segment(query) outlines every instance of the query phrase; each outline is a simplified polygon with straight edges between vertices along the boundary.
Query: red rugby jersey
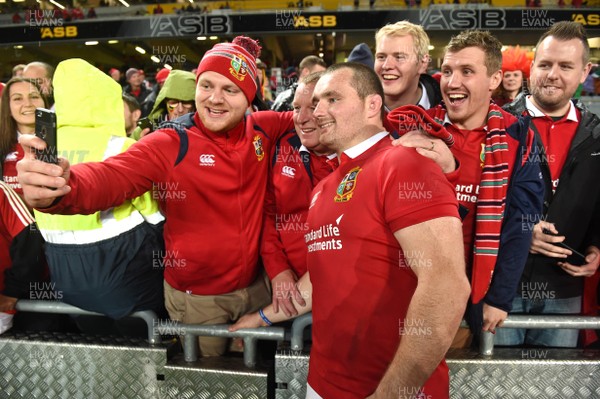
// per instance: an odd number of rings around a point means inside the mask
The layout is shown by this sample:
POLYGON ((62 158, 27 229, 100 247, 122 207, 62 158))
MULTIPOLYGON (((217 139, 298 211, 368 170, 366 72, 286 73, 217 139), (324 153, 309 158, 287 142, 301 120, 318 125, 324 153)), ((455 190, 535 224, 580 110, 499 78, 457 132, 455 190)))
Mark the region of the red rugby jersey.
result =
MULTIPOLYGON (((401 339, 400 330, 418 280, 410 268, 404 265, 402 250, 393 233, 409 226, 440 217, 451 216, 458 217, 458 207, 454 190, 435 163, 417 154, 414 149, 392 146, 386 135, 379 135, 379 141, 353 159, 347 159, 343 153, 341 165, 314 188, 308 217, 309 231, 305 237, 308 247, 308 266, 313 287, 313 343, 310 360, 308 383, 324 399, 362 399, 374 392, 394 356, 401 339)), ((436 398, 447 398, 449 394, 449 379, 447 365, 442 361, 423 388, 423 394, 436 398)))

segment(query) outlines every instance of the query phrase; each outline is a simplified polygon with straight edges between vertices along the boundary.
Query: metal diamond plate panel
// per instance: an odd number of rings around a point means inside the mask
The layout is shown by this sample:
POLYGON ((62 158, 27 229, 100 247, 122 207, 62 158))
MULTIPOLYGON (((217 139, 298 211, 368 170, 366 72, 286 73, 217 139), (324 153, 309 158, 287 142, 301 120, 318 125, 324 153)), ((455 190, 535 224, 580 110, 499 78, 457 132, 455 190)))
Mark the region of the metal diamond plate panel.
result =
POLYGON ((309 357, 307 352, 287 350, 281 350, 276 352, 275 365, 276 399, 304 399, 306 395, 306 386, 308 371, 308 365, 309 357))
POLYGON ((212 358, 202 359, 189 365, 179 358, 169 362, 165 369, 164 385, 160 389, 162 394, 161 398, 176 399, 268 399, 268 372, 261 370, 250 370, 244 367, 242 358, 225 358, 212 358))
POLYGON ((451 397, 468 399, 483 398, 513 399, 532 398, 557 399, 566 398, 600 398, 600 353, 593 351, 542 349, 496 349, 493 358, 485 358, 473 353, 457 351, 449 354, 447 361, 451 371, 451 397))
MULTIPOLYGON (((530 349, 496 349, 494 356, 490 358, 484 358, 473 352, 456 350, 448 353, 447 362, 450 369, 451 398, 462 399, 525 399, 600 398, 600 352, 593 351, 530 349)), ((276 399, 305 399, 306 385, 309 354, 295 351, 283 350, 277 352, 275 361, 276 399)))
POLYGON ((165 347, 152 347, 140 341, 104 338, 100 339, 71 335, 20 335, 16 336, 8 334, 0 337, 0 398, 19 399, 17 398, 79 399, 134 398, 138 399, 157 398, 153 393, 158 389, 157 374, 162 374, 167 352, 165 347))

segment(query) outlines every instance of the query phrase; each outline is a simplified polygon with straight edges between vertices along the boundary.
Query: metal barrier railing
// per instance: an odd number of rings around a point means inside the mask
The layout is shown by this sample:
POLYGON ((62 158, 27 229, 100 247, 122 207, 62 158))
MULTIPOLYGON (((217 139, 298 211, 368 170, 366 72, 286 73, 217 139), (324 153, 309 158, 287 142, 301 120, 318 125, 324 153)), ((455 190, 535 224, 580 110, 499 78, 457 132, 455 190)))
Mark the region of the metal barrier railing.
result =
MULTIPOLYGON (((281 327, 266 327, 254 329, 242 329, 235 332, 228 332, 228 325, 213 325, 185 324, 175 321, 169 321, 167 325, 161 325, 156 313, 148 310, 133 313, 129 316, 143 319, 146 323, 148 328, 148 341, 152 344, 157 344, 161 342, 161 335, 179 335, 183 337, 184 360, 191 363, 198 359, 199 353, 198 336, 205 336, 229 338, 242 338, 244 343, 244 364, 251 369, 256 366, 257 348, 257 340, 281 341, 285 340, 285 329, 281 327)), ((548 329, 600 329, 600 317, 577 316, 567 315, 562 316, 536 315, 511 315, 503 323, 501 328, 548 329)), ((19 300, 16 304, 17 311, 104 316, 99 313, 87 311, 62 302, 27 300, 19 300)), ((293 322, 291 332, 291 349, 300 351, 304 349, 304 330, 312 324, 312 313, 308 313, 297 318, 293 322)), ((480 341, 479 353, 485 356, 493 356, 494 344, 494 334, 487 332, 481 332, 480 341)), ((462 321, 460 327, 465 327, 466 323, 462 321)))
MULTIPOLYGON (((106 316, 100 313, 88 311, 82 309, 66 303, 55 301, 18 300, 15 306, 17 311, 44 313, 53 313, 75 315, 83 315, 106 316)), ((157 344, 161 343, 161 338, 157 331, 154 327, 158 318, 155 312, 148 310, 135 312, 129 315, 130 317, 141 318, 146 322, 148 330, 148 341, 152 344, 157 344)))
MULTIPOLYGON (((497 328, 513 328, 536 329, 600 329, 600 317, 579 316, 567 315, 561 316, 539 315, 534 316, 528 315, 511 315, 502 323, 502 327, 497 328)), ((494 343, 494 334, 487 332, 482 332, 480 336, 480 345, 479 350, 480 354, 487 356, 493 355, 494 343)))
POLYGON ((205 336, 231 338, 242 338, 244 343, 244 363, 247 367, 252 368, 256 367, 257 346, 257 340, 263 340, 282 341, 285 337, 285 329, 282 327, 266 327, 254 329, 242 329, 235 332, 228 332, 229 325, 215 325, 185 324, 174 321, 171 321, 169 326, 160 329, 162 334, 170 334, 183 336, 183 341, 184 359, 188 362, 193 362, 197 360, 199 351, 198 336, 205 336))
MULTIPOLYGON (((549 329, 600 329, 600 317, 578 316, 571 316, 567 315, 561 316, 539 315, 534 316, 520 315, 510 315, 503 323, 501 328, 549 329)), ((304 331, 306 327, 312 324, 312 313, 308 313, 295 319, 292 325, 291 342, 291 350, 304 350, 304 331)), ((479 350, 480 354, 487 356, 493 355, 494 341, 494 334, 487 332, 482 332, 480 336, 480 345, 479 350)), ((461 320, 460 328, 467 328, 469 327, 465 320, 461 320)))
POLYGON ((304 330, 310 325, 312 325, 312 313, 310 312, 294 319, 292 326, 291 337, 291 349, 300 351, 304 349, 304 330))
MULTIPOLYGON (((285 337, 285 329, 281 327, 268 327, 256 329, 244 329, 234 332, 228 332, 228 325, 211 325, 185 324, 175 321, 161 322, 155 312, 147 310, 133 313, 128 316, 144 319, 148 328, 148 341, 152 344, 161 344, 161 335, 183 335, 183 343, 184 357, 186 361, 191 362, 198 360, 199 349, 197 336, 206 336, 232 338, 242 338, 244 342, 244 364, 251 369, 256 366, 257 346, 257 340, 269 340, 282 341, 285 337)), ((54 313, 76 315, 83 315, 104 316, 103 314, 84 310, 66 303, 54 301, 18 300, 15 306, 17 311, 44 313, 54 313)))

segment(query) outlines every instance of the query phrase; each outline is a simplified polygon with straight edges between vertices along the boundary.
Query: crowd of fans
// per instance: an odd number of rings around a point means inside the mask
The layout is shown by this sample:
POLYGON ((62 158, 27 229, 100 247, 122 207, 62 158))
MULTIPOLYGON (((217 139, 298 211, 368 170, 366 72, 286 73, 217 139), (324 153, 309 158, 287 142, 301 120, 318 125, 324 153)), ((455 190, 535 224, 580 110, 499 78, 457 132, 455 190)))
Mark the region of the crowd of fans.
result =
MULTIPOLYGON (((1 237, 4 275, 0 311, 13 311, 16 300, 31 295, 30 281, 43 280, 45 267, 64 301, 109 316, 102 323, 74 320, 81 331, 94 330, 110 319, 112 333, 129 333, 120 321, 133 311, 150 310, 185 323, 215 324, 237 322, 230 330, 270 325, 313 310, 313 345, 308 381, 309 397, 390 397, 401 382, 430 396, 448 398, 448 369, 442 357, 452 344, 470 346, 482 332, 496 333, 496 343, 508 346, 533 345, 570 348, 589 345, 594 339, 578 339, 577 331, 501 329, 509 314, 597 314, 598 267, 600 263, 600 189, 596 183, 600 142, 596 134, 600 119, 574 97, 580 85, 588 92, 592 67, 585 28, 574 22, 559 22, 542 35, 532 55, 517 47, 501 51, 502 44, 488 32, 470 29, 453 37, 445 49, 440 72, 430 75, 429 39, 422 26, 402 21, 384 26, 375 34, 374 52, 363 42, 348 55, 349 62, 327 66, 321 58, 309 54, 296 67, 285 68, 286 88, 273 87, 256 41, 244 36, 212 47, 193 71, 161 69, 148 79, 140 68, 100 70, 80 59, 62 61, 56 68, 41 62, 16 66, 2 93, 0 108, 0 155, 3 159, 3 191, 28 218, 3 217, 12 223, 1 237), (45 143, 34 136, 36 107, 52 108, 57 114, 61 162, 52 166, 35 159, 32 149, 43 150, 45 143), (421 321, 428 327, 427 334, 402 333, 421 321), (468 321, 470 332, 458 329, 462 317, 468 321)), ((199 343, 203 356, 220 356, 228 350, 225 339, 201 337, 199 343)), ((11 216, 16 206, 0 210, 11 216)), ((16 327, 31 328, 26 320, 16 327)))

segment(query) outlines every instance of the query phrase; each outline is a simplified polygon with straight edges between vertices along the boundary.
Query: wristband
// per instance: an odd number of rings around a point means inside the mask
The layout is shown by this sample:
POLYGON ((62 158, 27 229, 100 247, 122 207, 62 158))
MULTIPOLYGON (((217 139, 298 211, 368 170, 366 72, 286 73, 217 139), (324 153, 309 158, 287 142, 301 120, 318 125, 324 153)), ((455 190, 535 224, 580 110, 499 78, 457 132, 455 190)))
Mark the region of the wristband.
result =
POLYGON ((264 322, 267 323, 268 326, 271 326, 272 324, 272 323, 265 315, 262 308, 261 308, 258 313, 264 322))

